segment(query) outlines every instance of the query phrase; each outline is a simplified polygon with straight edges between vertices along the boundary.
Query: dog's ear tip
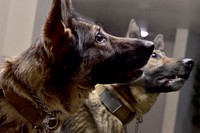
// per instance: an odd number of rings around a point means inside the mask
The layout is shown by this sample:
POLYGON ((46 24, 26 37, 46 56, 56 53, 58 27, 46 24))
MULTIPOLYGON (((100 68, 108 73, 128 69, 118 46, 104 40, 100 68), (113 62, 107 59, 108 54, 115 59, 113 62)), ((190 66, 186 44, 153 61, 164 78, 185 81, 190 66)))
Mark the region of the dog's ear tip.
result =
POLYGON ((164 35, 162 34, 158 34, 157 36, 162 39, 164 40, 164 35))
POLYGON ((154 41, 160 40, 164 41, 164 35, 163 34, 159 34, 155 37, 154 41))
POLYGON ((164 35, 162 34, 158 34, 155 38, 153 42, 154 42, 155 46, 155 49, 160 50, 162 50, 163 52, 164 48, 164 35))
POLYGON ((135 19, 131 19, 129 23, 129 29, 132 29, 130 28, 135 29, 139 29, 139 26, 137 24, 135 19))
POLYGON ((43 27, 43 33, 42 33, 44 37, 51 39, 55 39, 57 36, 58 35, 69 35, 69 38, 72 35, 69 29, 66 28, 70 28, 69 23, 71 23, 72 19, 73 12, 71 0, 53 0, 52 4, 50 9, 45 23, 43 27))
POLYGON ((136 20, 132 18, 130 21, 131 23, 136 22, 136 20))
POLYGON ((129 23, 128 30, 126 34, 126 37, 133 38, 140 38, 140 29, 136 22, 136 20, 132 18, 129 23))
POLYGON ((136 20, 135 19, 131 19, 129 23, 130 27, 132 25, 137 25, 136 20))

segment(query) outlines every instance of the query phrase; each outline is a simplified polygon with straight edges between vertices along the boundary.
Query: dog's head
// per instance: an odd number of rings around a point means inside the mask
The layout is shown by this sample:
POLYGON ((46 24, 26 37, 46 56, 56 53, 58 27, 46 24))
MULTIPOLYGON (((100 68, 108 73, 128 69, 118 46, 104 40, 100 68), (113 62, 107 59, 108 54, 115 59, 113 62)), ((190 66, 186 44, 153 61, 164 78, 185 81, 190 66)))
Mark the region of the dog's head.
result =
POLYGON ((86 87, 98 83, 113 83, 128 82, 133 79, 140 77, 142 73, 140 70, 135 70, 144 66, 147 62, 154 48, 153 42, 138 39, 134 38, 121 38, 113 36, 105 32, 101 27, 97 25, 92 22, 85 20, 79 17, 74 11, 71 4, 71 0, 53 0, 52 7, 50 11, 46 22, 44 26, 42 35, 44 42, 44 47, 48 57, 49 57, 49 64, 52 68, 53 77, 52 82, 58 82, 62 84, 66 84, 66 82, 77 84, 79 84, 86 87))
POLYGON ((164 39, 163 35, 159 34, 154 40, 155 45, 155 49, 151 56, 151 57, 147 64, 143 69, 144 70, 144 74, 143 76, 145 83, 144 83, 148 91, 157 92, 165 92, 176 91, 180 89, 184 84, 185 82, 189 77, 194 65, 194 61, 192 59, 188 58, 177 59, 166 56, 163 50, 164 50, 164 39))
MULTIPOLYGON (((116 84, 111 86, 111 87, 114 91, 117 91, 117 95, 121 95, 118 98, 120 99, 128 105, 132 106, 133 110, 135 111, 136 115, 142 115, 150 110, 152 106, 155 102, 159 94, 159 93, 166 92, 170 92, 179 90, 184 84, 189 77, 190 73, 192 70, 194 65, 194 61, 193 60, 188 58, 180 59, 173 58, 169 57, 166 56, 164 52, 164 39, 163 35, 159 34, 154 40, 155 49, 152 54, 148 62, 142 69, 144 73, 143 73, 142 77, 129 84, 123 85, 116 84)), ((129 37, 134 37, 141 38, 140 33, 140 29, 137 25, 135 21, 136 20, 131 20, 128 31, 126 36, 129 37)), ((109 84, 108 86, 105 87, 109 88, 110 86, 109 84)), ((134 117, 132 118, 135 118, 135 114, 134 117)))

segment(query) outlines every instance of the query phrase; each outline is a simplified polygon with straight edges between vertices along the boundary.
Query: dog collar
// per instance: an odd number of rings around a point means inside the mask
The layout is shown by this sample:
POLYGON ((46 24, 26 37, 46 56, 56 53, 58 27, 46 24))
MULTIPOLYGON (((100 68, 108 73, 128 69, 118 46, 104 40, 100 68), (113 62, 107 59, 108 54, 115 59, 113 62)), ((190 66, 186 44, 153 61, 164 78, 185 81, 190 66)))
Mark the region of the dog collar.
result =
POLYGON ((19 114, 20 114, 31 123, 33 124, 33 128, 37 129, 50 130, 56 130, 58 126, 58 121, 56 117, 58 111, 56 111, 49 113, 46 109, 42 102, 39 99, 35 93, 29 89, 29 92, 32 97, 32 99, 37 103, 35 104, 29 100, 16 94, 13 90, 8 88, 9 89, 2 89, 3 93, 3 94, 7 100, 16 110, 19 114))
POLYGON ((100 99, 107 109, 113 114, 120 120, 121 120, 122 123, 125 124, 129 123, 136 115, 136 114, 133 109, 129 106, 128 106, 122 102, 119 98, 114 95, 113 90, 112 90, 109 88, 103 85, 99 84, 95 86, 95 92, 99 95, 100 99))

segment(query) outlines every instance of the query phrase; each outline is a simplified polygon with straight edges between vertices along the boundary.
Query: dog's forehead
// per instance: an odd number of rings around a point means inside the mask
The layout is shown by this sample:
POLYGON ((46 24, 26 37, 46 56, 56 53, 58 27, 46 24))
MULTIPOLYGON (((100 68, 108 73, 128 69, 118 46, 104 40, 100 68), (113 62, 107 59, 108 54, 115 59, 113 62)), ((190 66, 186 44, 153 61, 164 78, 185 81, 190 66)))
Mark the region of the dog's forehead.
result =
POLYGON ((91 21, 88 21, 84 19, 80 19, 80 18, 77 20, 75 20, 75 23, 78 23, 78 25, 82 25, 82 26, 90 28, 92 30, 99 30, 102 28, 100 26, 96 24, 91 21))

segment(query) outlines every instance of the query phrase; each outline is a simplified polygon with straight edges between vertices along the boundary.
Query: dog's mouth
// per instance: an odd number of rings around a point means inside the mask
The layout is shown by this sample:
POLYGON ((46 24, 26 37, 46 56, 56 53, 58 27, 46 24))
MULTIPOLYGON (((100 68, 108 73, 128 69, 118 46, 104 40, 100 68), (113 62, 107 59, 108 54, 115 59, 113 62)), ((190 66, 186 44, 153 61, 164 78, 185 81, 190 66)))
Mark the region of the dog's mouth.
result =
POLYGON ((187 80, 188 79, 190 74, 188 73, 189 74, 178 75, 174 75, 166 77, 159 78, 155 81, 157 82, 162 83, 169 83, 167 82, 171 83, 176 82, 182 80, 187 80))
POLYGON ((157 91, 162 92, 167 92, 176 91, 180 89, 184 84, 187 79, 189 78, 190 74, 191 73, 185 73, 187 74, 178 75, 180 74, 168 76, 157 78, 155 82, 161 86, 163 86, 163 89, 162 87, 157 91))
POLYGON ((133 81, 141 76, 143 72, 142 70, 138 70, 142 67, 147 63, 151 54, 152 54, 153 48, 147 49, 142 47, 142 48, 139 49, 139 52, 135 52, 133 53, 132 51, 122 54, 118 54, 118 53, 111 57, 104 60, 104 62, 93 67, 90 74, 92 74, 90 76, 93 84, 98 84, 96 83, 104 84, 123 83, 128 83, 133 81), (143 56, 140 55, 142 54, 143 56))

